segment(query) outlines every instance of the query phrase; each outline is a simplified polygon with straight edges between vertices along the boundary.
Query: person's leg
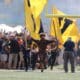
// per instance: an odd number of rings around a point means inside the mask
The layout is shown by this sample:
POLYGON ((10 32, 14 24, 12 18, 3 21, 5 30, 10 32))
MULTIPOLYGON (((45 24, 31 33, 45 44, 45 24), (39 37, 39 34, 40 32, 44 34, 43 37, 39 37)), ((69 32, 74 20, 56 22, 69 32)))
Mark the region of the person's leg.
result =
POLYGON ((55 51, 51 56, 51 70, 52 70, 56 60, 56 56, 57 54, 55 51))
POLYGON ((7 54, 2 54, 1 59, 2 64, 3 68, 2 66, 3 69, 7 68, 6 64, 7 58, 7 54))
POLYGON ((24 61, 23 56, 23 52, 19 52, 19 58, 18 69, 20 69, 21 68, 21 64, 22 64, 22 69, 24 66, 24 61))
POLYGON ((75 72, 75 64, 74 61, 75 63, 74 59, 74 55, 72 55, 75 53, 73 53, 71 54, 70 55, 70 60, 71 68, 71 72, 75 72))
POLYGON ((14 52, 13 57, 14 60, 13 65, 13 69, 16 69, 17 66, 18 54, 15 54, 14 52))
POLYGON ((44 66, 43 61, 40 61, 40 64, 41 72, 45 71, 44 70, 44 66))
POLYGON ((13 68, 10 66, 12 66, 13 54, 9 54, 8 65, 8 69, 9 69, 13 68))
POLYGON ((25 71, 27 71, 30 63, 30 55, 29 57, 30 51, 26 50, 24 52, 24 58, 23 56, 24 60, 25 71))
POLYGON ((32 57, 31 63, 32 61, 31 65, 32 63, 32 70, 36 69, 35 68, 37 58, 36 57, 35 53, 34 52, 32 56, 31 59, 32 57))
POLYGON ((28 68, 28 60, 26 56, 24 58, 24 63, 25 69, 27 72, 28 68))
POLYGON ((44 63, 44 69, 47 69, 48 61, 47 55, 45 55, 45 56, 44 60, 45 58, 44 63))
POLYGON ((65 72, 68 72, 68 53, 64 53, 63 57, 64 55, 64 68, 65 72))
POLYGON ((48 67, 51 66, 51 55, 48 60, 48 67))
POLYGON ((2 68, 1 56, 2 55, 0 51, 0 68, 2 68))
POLYGON ((40 56, 40 62, 41 72, 45 71, 44 70, 44 55, 42 54, 38 55, 40 56))

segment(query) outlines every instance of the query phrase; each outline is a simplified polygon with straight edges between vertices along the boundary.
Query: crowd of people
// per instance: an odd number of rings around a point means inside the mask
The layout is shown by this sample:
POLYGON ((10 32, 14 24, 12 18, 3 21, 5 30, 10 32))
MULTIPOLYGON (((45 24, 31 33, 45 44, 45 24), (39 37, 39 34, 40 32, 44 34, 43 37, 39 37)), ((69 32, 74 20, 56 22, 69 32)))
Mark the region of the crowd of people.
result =
POLYGON ((40 34, 40 40, 36 40, 31 37, 30 35, 28 36, 26 36, 26 41, 25 43, 24 34, 14 34, 12 33, 8 34, 4 34, 0 33, 0 68, 7 69, 25 69, 23 70, 28 71, 30 69, 34 70, 37 69, 41 69, 41 72, 43 72, 45 68, 46 70, 48 66, 52 70, 54 65, 58 65, 59 64, 57 60, 58 56, 59 58, 59 54, 60 54, 62 49, 64 49, 63 59, 64 61, 64 68, 65 72, 68 72, 68 60, 70 60, 71 66, 71 72, 75 72, 75 63, 74 61, 76 56, 77 58, 78 59, 76 64, 80 64, 80 41, 78 41, 77 45, 77 49, 75 49, 75 44, 71 39, 70 37, 63 45, 63 48, 61 49, 58 47, 59 43, 59 41, 55 38, 53 37, 49 39, 50 40, 45 39, 45 35, 44 33, 40 34), (27 45, 26 47, 26 43, 27 41, 27 45))

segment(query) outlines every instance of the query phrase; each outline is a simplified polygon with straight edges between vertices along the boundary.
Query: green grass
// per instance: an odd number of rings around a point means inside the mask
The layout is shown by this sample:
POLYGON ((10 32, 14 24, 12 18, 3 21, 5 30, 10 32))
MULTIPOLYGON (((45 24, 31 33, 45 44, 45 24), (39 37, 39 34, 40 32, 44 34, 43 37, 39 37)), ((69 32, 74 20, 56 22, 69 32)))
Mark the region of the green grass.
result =
POLYGON ((56 68, 55 66, 52 72, 50 69, 45 70, 42 74, 40 71, 41 70, 30 71, 26 72, 22 70, 23 71, 17 70, 0 70, 0 80, 80 80, 80 70, 79 72, 80 68, 78 67, 76 68, 76 72, 75 73, 71 73, 70 70, 68 73, 64 73, 62 66, 57 66, 56 68))

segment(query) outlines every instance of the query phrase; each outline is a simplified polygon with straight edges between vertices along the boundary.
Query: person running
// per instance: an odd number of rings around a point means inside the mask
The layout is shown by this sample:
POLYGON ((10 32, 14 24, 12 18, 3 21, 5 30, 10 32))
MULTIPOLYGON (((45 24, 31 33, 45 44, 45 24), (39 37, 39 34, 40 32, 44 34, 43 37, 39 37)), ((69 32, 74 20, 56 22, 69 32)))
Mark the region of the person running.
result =
POLYGON ((40 36, 40 40, 36 40, 32 38, 33 41, 38 45, 39 49, 39 53, 38 54, 40 58, 40 59, 41 72, 45 71, 44 70, 45 65, 46 67, 46 56, 47 58, 46 49, 47 45, 55 41, 53 40, 55 39, 50 40, 46 40, 45 38, 45 34, 43 33, 41 33, 40 36))

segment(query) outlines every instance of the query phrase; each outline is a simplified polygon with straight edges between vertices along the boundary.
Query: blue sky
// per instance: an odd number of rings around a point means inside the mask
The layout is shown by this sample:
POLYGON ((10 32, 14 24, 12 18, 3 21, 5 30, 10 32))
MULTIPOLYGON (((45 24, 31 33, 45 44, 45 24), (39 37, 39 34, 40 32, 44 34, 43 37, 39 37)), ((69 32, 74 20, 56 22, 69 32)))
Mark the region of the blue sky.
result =
POLYGON ((24 23, 24 10, 23 6, 24 8, 23 4, 23 0, 0 0, 0 24, 4 24, 13 25, 20 25, 18 24, 23 25, 24 23), (7 2, 10 1, 10 3, 7 2))
MULTIPOLYGON (((18 25, 24 25, 24 11, 23 0, 0 0, 0 24, 15 25, 13 26, 18 25)), ((48 3, 43 12, 41 15, 42 21, 43 21, 43 25, 46 27, 47 26, 48 27, 50 24, 50 19, 46 19, 45 15, 47 10, 48 13, 51 13, 51 10, 53 6, 55 6, 62 11, 67 14, 71 14, 80 15, 80 0, 48 0, 48 3)), ((45 29, 47 30, 48 28, 45 29)))

